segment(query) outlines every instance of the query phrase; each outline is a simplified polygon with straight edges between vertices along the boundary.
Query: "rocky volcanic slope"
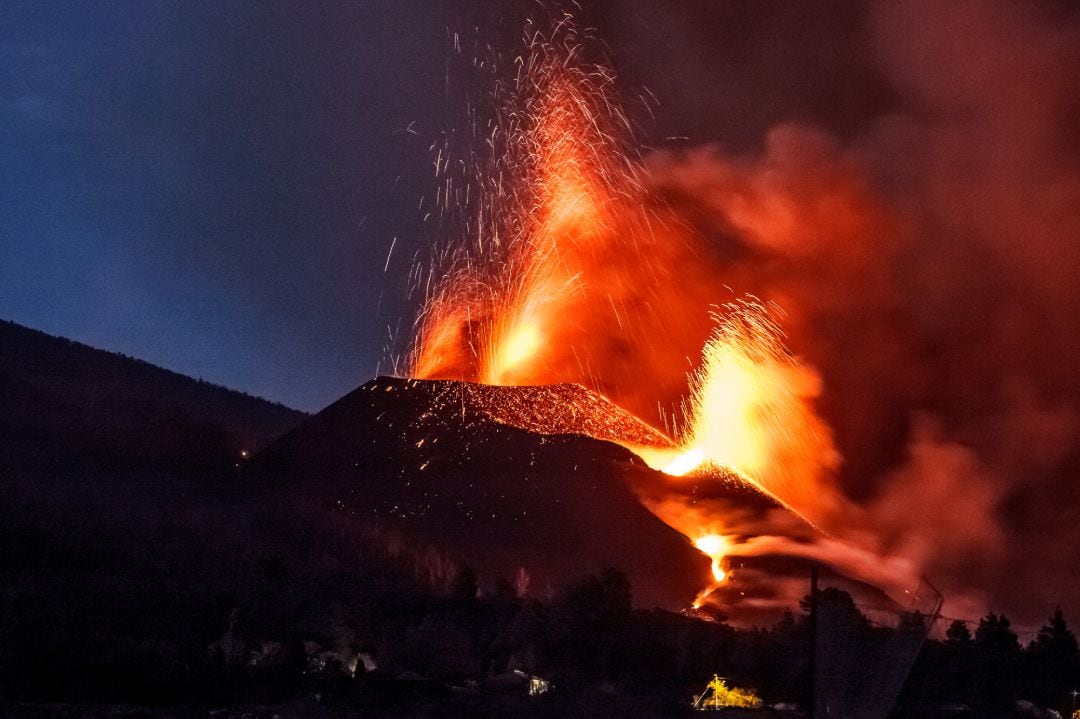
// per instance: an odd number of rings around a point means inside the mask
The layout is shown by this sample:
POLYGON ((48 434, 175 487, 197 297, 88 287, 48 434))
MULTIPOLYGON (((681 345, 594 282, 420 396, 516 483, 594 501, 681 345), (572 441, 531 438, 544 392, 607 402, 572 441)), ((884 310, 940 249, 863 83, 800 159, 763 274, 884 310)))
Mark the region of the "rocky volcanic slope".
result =
POLYGON ((581 574, 617 566, 629 575, 637 603, 683 609, 710 580, 709 560, 649 510, 686 512, 723 520, 721 526, 707 528, 741 541, 764 541, 777 548, 757 556, 731 558, 728 579, 714 595, 725 610, 744 622, 773 621, 801 595, 808 570, 807 548, 820 537, 816 530, 737 475, 716 470, 676 479, 650 469, 634 454, 613 442, 671 447, 671 440, 599 395, 577 385, 498 387, 454 381, 383 378, 372 380, 323 410, 257 456, 253 467, 271 489, 352 519, 394 546, 407 547, 413 558, 437 554, 468 563, 489 587, 497 576, 513 580, 523 568, 531 579, 529 593, 539 596, 581 574))
POLYGON ((670 438, 616 405, 606 398, 576 384, 504 387, 463 382, 443 383, 439 403, 451 404, 457 401, 468 406, 498 422, 542 434, 580 434, 596 439, 636 445, 659 447, 673 447, 670 438))
POLYGON ((579 387, 500 388, 452 382, 378 378, 353 391, 272 445, 256 459, 255 468, 283 491, 294 491, 388 532, 399 532, 416 546, 433 546, 467 562, 485 581, 500 576, 512 580, 522 567, 530 577, 530 592, 538 595, 584 573, 617 566, 628 573, 638 604, 685 607, 709 575, 709 560, 641 505, 630 488, 643 475, 657 475, 626 449, 584 435, 651 439, 658 433, 605 400, 579 387), (525 424, 528 417, 527 430, 506 423, 525 424))

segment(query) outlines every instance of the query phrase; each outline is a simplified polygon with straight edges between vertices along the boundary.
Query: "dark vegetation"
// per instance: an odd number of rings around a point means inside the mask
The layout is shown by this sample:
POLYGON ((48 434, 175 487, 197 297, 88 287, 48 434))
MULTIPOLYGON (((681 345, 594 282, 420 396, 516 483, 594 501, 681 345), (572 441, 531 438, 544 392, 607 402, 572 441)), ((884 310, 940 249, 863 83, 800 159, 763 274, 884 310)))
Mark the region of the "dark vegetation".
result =
MULTIPOLYGON (((628 575, 612 569, 566 578, 560 585, 522 599, 517 577, 478 578, 467 565, 436 549, 389 541, 350 514, 262 481, 238 452, 268 441, 303 419, 299 413, 122 358, 4 324, 0 355, 0 715, 9 716, 232 716, 684 716, 690 699, 716 671, 737 686, 752 687, 769 703, 800 703, 806 698, 810 629, 806 605, 768 628, 745 630, 655 609, 635 609, 628 575), (515 669, 553 682, 553 691, 531 699, 515 669)), ((1023 648, 1005 617, 991 614, 971 628, 954 622, 944 639, 927 642, 919 655, 894 716, 959 716, 961 703, 981 717, 1022 715, 1017 699, 1068 712, 1080 675, 1076 640, 1058 611, 1030 645, 1023 648)), ((887 660, 899 631, 876 626, 841 590, 825 589, 821 596, 819 647, 833 640, 829 654, 818 652, 819 669, 842 669, 851 687, 887 660)), ((914 631, 926 619, 912 614, 901 623, 914 631)))
MULTIPOLYGON (((515 579, 522 567, 528 572, 531 596, 541 595, 576 576, 619 565, 627 573, 639 605, 681 606, 700 589, 701 578, 709 575, 709 559, 643 506, 630 487, 658 476, 624 448, 570 431, 541 434, 493 418, 487 409, 491 404, 510 416, 517 388, 479 388, 463 393, 459 382, 419 381, 378 377, 349 393, 270 446, 254 460, 253 471, 269 486, 347 514, 364 527, 378 526, 449 553, 472 566, 485 584, 500 576, 515 579), (485 402, 476 402, 476 394, 488 395, 485 402)), ((594 428, 619 427, 625 413, 610 412, 614 405, 590 406, 591 392, 552 390, 551 403, 558 408, 574 407, 563 414, 590 417, 594 428)), ((756 490, 726 489, 746 514, 753 505, 776 506, 756 490)), ((545 402, 536 402, 539 414, 545 402)))
POLYGON ((174 373, 133 358, 106 352, 0 320, 0 443, 0 448, 11 460, 46 459, 59 452, 102 463, 129 466, 137 463, 182 468, 204 468, 225 457, 230 462, 242 450, 251 451, 299 424, 306 415, 283 406, 174 373))

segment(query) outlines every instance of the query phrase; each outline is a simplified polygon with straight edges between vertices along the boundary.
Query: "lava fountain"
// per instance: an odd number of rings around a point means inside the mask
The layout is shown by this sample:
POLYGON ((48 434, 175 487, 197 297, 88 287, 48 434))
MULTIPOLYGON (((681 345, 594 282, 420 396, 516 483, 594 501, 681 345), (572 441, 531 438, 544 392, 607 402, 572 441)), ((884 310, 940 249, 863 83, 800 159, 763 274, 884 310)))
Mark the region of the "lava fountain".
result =
MULTIPOLYGON (((512 93, 495 97, 498 119, 486 140, 489 156, 486 166, 469 180, 478 187, 471 225, 475 235, 438 270, 440 281, 428 296, 417 324, 410 374, 414 377, 468 379, 492 385, 550 383, 553 367, 564 363, 564 351, 574 348, 575 320, 589 314, 584 305, 591 299, 595 270, 609 256, 617 239, 611 225, 622 203, 640 191, 633 168, 619 142, 614 123, 625 122, 611 92, 613 76, 601 66, 578 67, 572 61, 578 51, 577 32, 567 17, 557 28, 559 43, 531 34, 527 39, 528 51, 517 61, 512 93)), ((444 202, 454 201, 449 190, 441 195, 444 202)))
POLYGON ((839 461, 828 426, 814 412, 813 401, 821 391, 819 375, 801 364, 783 347, 784 332, 767 306, 752 298, 728 304, 713 314, 717 327, 703 349, 703 362, 690 377, 690 398, 678 451, 641 447, 634 450, 654 468, 679 477, 708 464, 736 472, 785 505, 817 514, 820 509, 809 510, 819 498, 817 475, 834 468, 839 461))
MULTIPOLYGON (((509 90, 498 89, 494 101, 497 116, 486 136, 487 159, 451 192, 454 176, 447 176, 441 203, 463 202, 468 214, 466 241, 436 262, 427 276, 425 303, 416 323, 408 375, 423 379, 458 379, 495 385, 530 385, 575 382, 597 390, 628 409, 626 398, 646 396, 702 342, 695 329, 716 299, 701 304, 702 293, 680 291, 690 276, 709 269, 691 261, 700 248, 679 245, 664 229, 663 207, 644 187, 636 154, 625 140, 631 126, 615 98, 611 70, 582 60, 582 36, 567 15, 547 35, 529 32, 509 90)), ((675 477, 712 470, 743 478, 803 516, 813 516, 820 503, 820 476, 838 463, 829 430, 812 408, 821 386, 816 374, 785 350, 777 311, 754 299, 722 304, 712 315, 713 328, 696 371, 676 370, 689 381, 689 398, 684 400, 668 446, 625 445, 655 468, 675 477)), ((712 559, 711 590, 726 580, 725 558, 741 538, 725 516, 705 516, 689 503, 651 501, 642 502, 712 559)), ((695 283, 717 293, 723 277, 695 283)), ((435 165, 445 174, 449 165, 441 149, 435 165)))

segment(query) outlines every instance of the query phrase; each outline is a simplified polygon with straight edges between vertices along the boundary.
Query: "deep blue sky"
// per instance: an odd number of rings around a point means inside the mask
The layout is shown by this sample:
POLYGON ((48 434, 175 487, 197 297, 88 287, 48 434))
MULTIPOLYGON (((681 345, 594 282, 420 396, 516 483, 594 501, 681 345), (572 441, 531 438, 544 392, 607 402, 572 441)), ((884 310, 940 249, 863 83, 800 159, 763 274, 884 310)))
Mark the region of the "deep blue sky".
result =
POLYGON ((439 75, 444 43, 442 19, 423 2, 356 3, 325 9, 265 3, 33 3, 5 3, 0 11, 0 316, 307 409, 320 407, 374 372, 387 337, 386 325, 404 314, 401 269, 408 248, 424 239, 415 205, 431 181, 427 148, 440 125, 439 75), (381 272, 393 236, 401 236, 392 273, 381 272))
MULTIPOLYGON (((441 133, 461 131, 462 93, 454 87, 448 29, 508 46, 537 0, 86 0, 0 0, 0 317, 308 410, 318 410, 383 368, 389 327, 409 331, 406 278, 414 256, 425 259, 434 240, 454 237, 454 229, 423 223, 418 201, 435 187, 428 148, 441 133), (398 238, 388 269, 383 270, 393 237, 398 238)), ((944 576, 970 574, 997 597, 1040 614, 1057 602, 1080 607, 1073 568, 1080 549, 1074 497, 1080 452, 1080 318, 1079 183, 1080 13, 1076 0, 911 0, 581 0, 583 19, 606 44, 646 143, 692 147, 716 141, 735 154, 760 147, 768 129, 781 122, 809 123, 836 141, 836 151, 869 175, 884 206, 898 214, 898 238, 867 238, 866 255, 890 268, 887 313, 840 286, 820 297, 822 365, 825 410, 845 459, 843 481, 863 498, 890 482, 916 522, 914 546, 938 547, 944 576), (652 119, 634 102, 643 85, 657 98, 652 119), (1004 552, 992 545, 999 528, 1014 539, 1004 552), (925 513, 926 496, 939 498, 945 514, 925 513), (970 545, 1002 556, 983 565, 970 545)), ((794 280, 816 268, 796 252, 787 261, 794 280)))
MULTIPOLYGON (((499 20, 516 29, 522 1, 392 0, 341 3, 195 2, 8 2, 0 4, 0 317, 302 408, 317 410, 383 368, 389 328, 410 326, 405 280, 410 263, 445 229, 422 223, 417 202, 434 187, 428 148, 441 131, 452 130, 462 111, 445 89, 449 29, 499 20), (395 251, 384 274, 387 252, 397 236, 395 251)), ((750 14, 741 3, 689 2, 677 12, 625 0, 591 12, 628 83, 647 83, 659 97, 655 133, 753 143, 770 123, 822 111, 817 119, 841 131, 852 116, 843 102, 867 103, 863 77, 850 90, 819 98, 824 77, 833 88, 838 66, 850 67, 835 29, 858 21, 855 12, 813 10, 814 3, 766 3, 750 14), (800 54, 759 39, 814 30, 814 17, 830 40, 800 54)))

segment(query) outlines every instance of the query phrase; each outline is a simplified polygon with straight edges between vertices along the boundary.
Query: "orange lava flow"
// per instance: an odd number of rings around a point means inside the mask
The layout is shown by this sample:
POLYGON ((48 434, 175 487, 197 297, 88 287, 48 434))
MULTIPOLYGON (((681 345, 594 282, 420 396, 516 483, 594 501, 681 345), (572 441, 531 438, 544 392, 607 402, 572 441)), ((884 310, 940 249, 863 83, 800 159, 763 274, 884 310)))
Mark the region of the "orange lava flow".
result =
POLYGON ((783 503, 796 508, 811 506, 818 474, 833 468, 838 460, 829 429, 816 414, 811 403, 820 392, 820 381, 815 372, 799 364, 784 348, 782 330, 763 304, 751 299, 725 305, 716 316, 717 327, 703 350, 703 363, 690 377, 690 401, 686 419, 687 428, 676 454, 645 450, 639 453, 654 468, 679 477, 710 463, 736 472, 783 503))
POLYGON ((529 160, 535 177, 535 206, 529 208, 528 220, 533 225, 518 247, 522 255, 516 263, 521 276, 516 293, 494 321, 486 355, 481 362, 481 381, 490 384, 518 384, 533 381, 561 310, 577 290, 580 246, 595 240, 603 188, 593 175, 588 156, 588 109, 566 79, 556 79, 538 106, 529 160))
POLYGON ((609 86, 612 78, 597 68, 587 72, 565 63, 564 50, 535 38, 516 78, 516 93, 503 105, 501 125, 491 139, 498 152, 480 183, 487 192, 476 215, 477 238, 469 254, 446 271, 434 294, 429 297, 418 324, 410 374, 415 377, 467 379, 489 384, 532 384, 549 381, 551 364, 566 364, 552 355, 564 354, 588 296, 589 272, 614 238, 606 222, 618 186, 629 185, 621 152, 600 108, 610 103, 609 86))
MULTIPOLYGON (((634 165, 618 138, 617 129, 628 125, 613 97, 611 72, 599 66, 580 67, 572 61, 580 49, 568 18, 558 28, 558 41, 531 38, 528 51, 519 61, 512 95, 500 103, 499 120, 489 136, 490 161, 479 173, 467 245, 430 273, 433 278, 417 323, 408 375, 424 379, 460 379, 494 385, 529 385, 574 382, 602 390, 605 376, 619 371, 636 395, 648 394, 657 357, 680 359, 656 328, 680 327, 688 313, 704 315, 709 306, 687 307, 678 290, 681 279, 643 208, 646 198, 634 165)), ((700 367, 689 376, 689 399, 683 407, 682 428, 670 447, 627 446, 654 468, 678 478, 712 465, 735 471, 790 507, 812 506, 815 476, 837 462, 828 430, 810 406, 820 389, 816 374, 800 366, 783 348, 783 334, 764 304, 751 300, 724 305, 714 316, 715 329, 704 347, 700 367)), ((698 601, 727 578, 723 563, 735 540, 715 528, 724 526, 724 517, 703 517, 689 509, 658 514, 712 560, 712 577, 698 601)))

